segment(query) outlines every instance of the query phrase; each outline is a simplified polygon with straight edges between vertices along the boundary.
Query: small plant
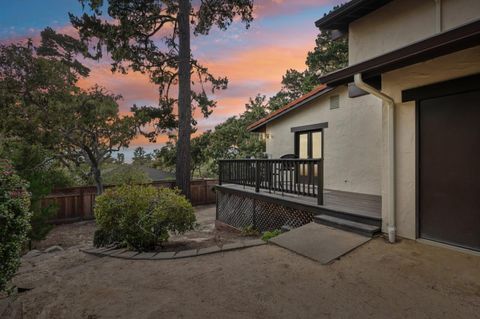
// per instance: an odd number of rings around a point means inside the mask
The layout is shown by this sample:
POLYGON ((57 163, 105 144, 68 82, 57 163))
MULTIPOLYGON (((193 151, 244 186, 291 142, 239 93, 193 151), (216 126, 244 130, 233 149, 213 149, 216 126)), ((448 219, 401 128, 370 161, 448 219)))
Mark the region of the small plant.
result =
POLYGON ((20 265, 20 252, 27 238, 28 231, 30 230, 30 219, 31 215, 30 208, 30 195, 27 191, 27 183, 18 176, 9 161, 0 159, 0 291, 8 291, 8 284, 20 265))
POLYGON ((93 244, 96 248, 97 247, 107 246, 112 244, 121 245, 122 241, 121 235, 117 233, 113 230, 106 230, 102 228, 98 228, 94 233, 93 244))
POLYGON ((259 235, 259 231, 253 226, 255 225, 249 225, 245 227, 243 227, 241 232, 242 236, 249 237, 257 236, 259 235))
POLYGON ((95 235, 94 242, 95 246, 103 246, 115 243, 123 244, 138 251, 152 250, 158 245, 168 240, 170 232, 183 233, 194 228, 195 218, 194 210, 190 202, 176 190, 165 188, 158 189, 152 186, 124 185, 119 187, 107 190, 97 198, 94 212, 99 229, 95 235))
POLYGON ((277 229, 276 229, 272 231, 267 231, 263 233, 262 238, 262 240, 267 241, 281 234, 282 233, 281 230, 277 229))

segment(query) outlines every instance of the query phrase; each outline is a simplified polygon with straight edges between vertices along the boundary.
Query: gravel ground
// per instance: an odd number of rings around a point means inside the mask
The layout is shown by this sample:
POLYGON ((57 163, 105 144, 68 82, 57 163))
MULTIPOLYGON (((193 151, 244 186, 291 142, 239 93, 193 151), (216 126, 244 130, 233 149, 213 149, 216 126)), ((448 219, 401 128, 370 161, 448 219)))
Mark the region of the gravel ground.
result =
POLYGON ((480 318, 480 257, 470 255, 407 240, 391 245, 378 237, 331 264, 324 266, 276 246, 268 245, 241 250, 178 260, 140 261, 92 257, 79 252, 76 246, 51 254, 45 254, 25 260, 16 282, 21 282, 33 289, 18 295, 16 302, 25 318, 263 318, 480 318))

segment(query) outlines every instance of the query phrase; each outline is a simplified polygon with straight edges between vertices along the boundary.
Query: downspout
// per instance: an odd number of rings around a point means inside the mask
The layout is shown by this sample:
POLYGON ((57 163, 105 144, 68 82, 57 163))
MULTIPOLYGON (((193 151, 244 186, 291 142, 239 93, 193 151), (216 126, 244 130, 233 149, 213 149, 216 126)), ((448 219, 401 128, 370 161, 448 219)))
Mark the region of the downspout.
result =
POLYGON ((389 242, 394 244, 396 237, 395 206, 395 132, 394 117, 395 105, 394 99, 371 86, 363 81, 362 74, 359 73, 354 75, 354 82, 357 87, 379 98, 386 104, 387 118, 387 163, 386 167, 387 175, 386 180, 387 178, 386 192, 387 196, 387 231, 389 242))
POLYGON ((442 18, 442 0, 434 0, 435 4, 435 31, 436 33, 440 33, 443 31, 442 18))

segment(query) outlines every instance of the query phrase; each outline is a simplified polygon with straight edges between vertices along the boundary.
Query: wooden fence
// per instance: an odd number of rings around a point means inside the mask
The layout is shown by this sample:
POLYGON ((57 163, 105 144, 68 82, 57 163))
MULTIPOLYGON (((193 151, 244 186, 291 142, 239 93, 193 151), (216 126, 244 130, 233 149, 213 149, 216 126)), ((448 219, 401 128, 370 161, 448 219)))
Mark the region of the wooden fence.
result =
MULTIPOLYGON (((77 187, 56 189, 49 195, 42 200, 42 206, 47 207, 53 204, 57 206, 58 210, 56 216, 50 221, 53 223, 65 223, 94 218, 93 208, 97 189, 93 186, 86 187, 77 187)), ((215 203, 216 199, 216 195, 213 187, 218 184, 218 180, 214 179, 205 179, 201 180, 191 180, 191 201, 193 205, 202 205, 215 203)), ((166 180, 150 183, 156 187, 166 187, 173 188, 175 185, 175 181, 166 180)), ((112 186, 106 186, 105 188, 114 187, 112 186)))

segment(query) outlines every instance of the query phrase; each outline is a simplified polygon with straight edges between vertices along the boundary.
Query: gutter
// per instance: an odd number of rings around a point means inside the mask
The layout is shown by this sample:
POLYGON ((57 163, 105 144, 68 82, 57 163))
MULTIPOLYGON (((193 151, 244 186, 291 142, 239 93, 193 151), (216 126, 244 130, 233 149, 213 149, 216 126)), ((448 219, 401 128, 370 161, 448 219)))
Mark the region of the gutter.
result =
POLYGON ((393 98, 374 88, 363 81, 361 72, 354 75, 354 82, 357 87, 379 98, 386 104, 387 120, 387 158, 386 165, 387 177, 386 175, 387 183, 386 187, 387 215, 387 228, 388 238, 390 243, 395 243, 396 235, 395 206, 395 127, 394 119, 395 103, 393 98))

